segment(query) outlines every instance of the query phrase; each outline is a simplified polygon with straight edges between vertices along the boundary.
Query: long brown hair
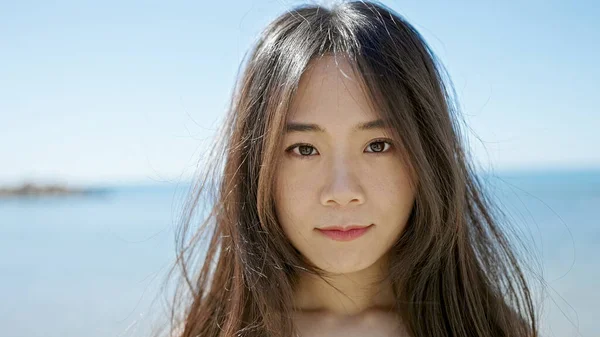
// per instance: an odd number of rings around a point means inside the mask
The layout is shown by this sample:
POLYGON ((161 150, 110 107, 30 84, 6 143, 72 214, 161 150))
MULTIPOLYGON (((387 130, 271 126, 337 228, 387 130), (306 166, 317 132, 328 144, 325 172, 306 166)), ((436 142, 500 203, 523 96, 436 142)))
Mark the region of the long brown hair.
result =
POLYGON ((406 228, 392 249, 389 276, 393 283, 397 308, 411 336, 435 337, 442 336, 537 336, 537 321, 531 293, 515 250, 499 223, 502 213, 486 193, 481 178, 477 176, 461 134, 461 119, 450 82, 440 63, 419 33, 398 14, 381 4, 367 1, 341 2, 329 8, 316 5, 304 5, 285 12, 268 25, 253 48, 235 87, 228 112, 210 156, 210 166, 200 174, 187 202, 177 239, 177 265, 181 273, 181 283, 174 295, 171 334, 178 336, 226 337, 241 336, 294 336, 295 330, 291 315, 294 284, 300 272, 319 274, 286 239, 274 211, 273 180, 281 151, 280 145, 288 109, 302 75, 312 61, 329 54, 348 59, 377 111, 393 131, 418 178, 415 203, 406 228), (208 207, 199 226, 193 221, 201 206, 208 207))

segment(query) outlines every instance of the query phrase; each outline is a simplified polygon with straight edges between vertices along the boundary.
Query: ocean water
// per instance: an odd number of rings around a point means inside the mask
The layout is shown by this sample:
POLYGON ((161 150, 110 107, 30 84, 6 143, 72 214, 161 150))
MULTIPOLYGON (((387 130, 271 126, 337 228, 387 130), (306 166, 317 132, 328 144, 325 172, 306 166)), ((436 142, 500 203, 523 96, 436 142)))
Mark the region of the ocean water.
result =
MULTIPOLYGON (((0 199, 0 336, 56 337, 146 336, 167 302, 159 294, 165 275, 175 256, 174 229, 178 222, 188 186, 180 184, 154 184, 142 186, 109 186, 107 193, 85 197, 0 199)), ((533 285, 543 336, 600 336, 600 327, 597 323, 600 313, 600 171, 574 172, 518 172, 497 174, 487 178, 488 186, 518 230, 515 235, 528 247, 530 277, 537 282, 533 285)))

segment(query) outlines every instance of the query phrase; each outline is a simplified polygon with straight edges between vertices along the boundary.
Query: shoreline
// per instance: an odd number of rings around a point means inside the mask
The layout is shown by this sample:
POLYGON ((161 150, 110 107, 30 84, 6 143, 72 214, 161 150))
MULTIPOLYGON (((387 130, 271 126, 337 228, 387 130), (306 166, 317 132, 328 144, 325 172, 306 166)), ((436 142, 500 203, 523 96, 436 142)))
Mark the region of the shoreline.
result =
POLYGON ((20 197, 25 196, 30 197, 53 196, 61 196, 84 195, 102 192, 104 191, 98 189, 69 187, 64 184, 38 184, 30 182, 26 182, 12 187, 0 186, 0 198, 13 197, 20 197))

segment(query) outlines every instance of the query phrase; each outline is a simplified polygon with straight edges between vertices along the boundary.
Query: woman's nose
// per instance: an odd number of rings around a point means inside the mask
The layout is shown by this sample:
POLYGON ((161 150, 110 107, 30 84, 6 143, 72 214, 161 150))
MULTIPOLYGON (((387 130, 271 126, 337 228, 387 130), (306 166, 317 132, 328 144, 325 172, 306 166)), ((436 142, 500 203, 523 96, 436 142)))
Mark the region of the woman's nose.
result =
POLYGON ((332 205, 337 204, 341 206, 345 206, 352 203, 359 204, 364 203, 364 192, 361 185, 356 166, 356 162, 347 157, 338 156, 330 162, 328 168, 325 173, 325 181, 321 195, 321 203, 324 205, 332 205))

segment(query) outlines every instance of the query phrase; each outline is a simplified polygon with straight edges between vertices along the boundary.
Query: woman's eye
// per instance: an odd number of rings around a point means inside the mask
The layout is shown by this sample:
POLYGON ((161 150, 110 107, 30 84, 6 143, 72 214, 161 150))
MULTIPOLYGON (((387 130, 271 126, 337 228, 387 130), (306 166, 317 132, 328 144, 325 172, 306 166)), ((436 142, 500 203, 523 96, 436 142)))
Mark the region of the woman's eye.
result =
POLYGON ((366 151, 368 152, 372 152, 377 153, 384 152, 388 151, 391 146, 391 143, 387 141, 383 140, 376 140, 378 141, 371 142, 367 147, 367 149, 371 149, 373 151, 366 151))
POLYGON ((310 156, 313 152, 313 150, 318 153, 314 147, 309 145, 303 144, 297 144, 288 149, 292 151, 293 151, 298 155, 302 157, 306 157, 310 156))

